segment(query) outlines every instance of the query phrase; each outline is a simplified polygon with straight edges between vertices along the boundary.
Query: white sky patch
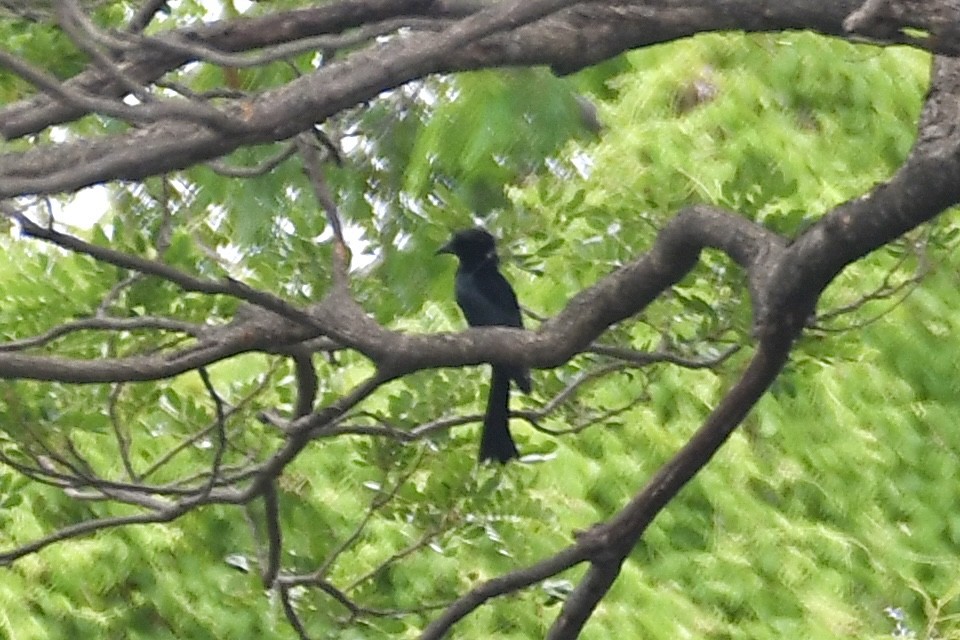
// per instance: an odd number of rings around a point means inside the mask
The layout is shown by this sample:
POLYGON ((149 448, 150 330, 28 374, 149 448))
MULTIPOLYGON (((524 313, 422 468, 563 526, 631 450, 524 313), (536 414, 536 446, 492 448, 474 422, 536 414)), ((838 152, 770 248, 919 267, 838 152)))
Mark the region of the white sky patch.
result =
POLYGON ((50 137, 53 142, 57 143, 61 143, 67 140, 69 136, 69 132, 66 128, 62 127, 55 127, 57 126, 51 128, 50 133, 50 137))
POLYGON ((571 155, 570 161, 577 170, 581 179, 587 179, 591 175, 594 164, 592 157, 587 153, 582 151, 578 151, 571 155))
POLYGON ((237 245, 231 243, 217 248, 217 255, 227 263, 232 266, 240 265, 244 257, 244 251, 237 245))
POLYGON ((288 235, 292 235, 296 232, 296 228, 293 222, 290 218, 284 216, 280 216, 275 221, 275 225, 284 233, 288 235))
POLYGON ((345 135, 340 141, 341 150, 346 155, 348 155, 359 148, 363 139, 361 135, 345 135))
MULTIPOLYGON (((365 268, 375 261, 376 255, 369 251, 370 245, 364 238, 364 229, 360 226, 345 221, 342 223, 344 240, 352 256, 350 267, 351 272, 365 268)), ((332 229, 328 223, 322 233, 312 238, 313 242, 319 245, 332 241, 333 235, 332 229)))
MULTIPOLYGON (((109 192, 103 185, 95 185, 80 190, 69 196, 57 198, 52 196, 49 200, 50 208, 54 220, 58 223, 77 228, 88 229, 101 219, 111 206, 109 192)), ((73 137, 67 127, 51 127, 49 134, 51 141, 57 143, 65 143, 73 137)), ((42 217, 36 219, 42 221, 42 217)))
POLYGON ((53 217, 57 222, 76 228, 89 229, 97 223, 111 208, 110 196, 107 188, 101 184, 81 189, 66 201, 53 199, 50 200, 53 217))

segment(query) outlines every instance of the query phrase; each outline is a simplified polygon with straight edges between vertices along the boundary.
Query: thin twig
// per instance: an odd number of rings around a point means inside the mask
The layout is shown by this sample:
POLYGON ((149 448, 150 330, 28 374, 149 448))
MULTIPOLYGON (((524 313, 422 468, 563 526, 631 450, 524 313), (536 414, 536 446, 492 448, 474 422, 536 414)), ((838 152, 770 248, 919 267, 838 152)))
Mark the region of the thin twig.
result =
POLYGON ((216 415, 215 425, 216 443, 214 457, 211 466, 209 481, 202 494, 204 498, 209 495, 218 479, 220 467, 227 444, 226 427, 226 413, 224 409, 224 402, 214 387, 205 367, 200 367, 197 371, 205 388, 214 402, 216 415))
POLYGON ((50 227, 42 227, 19 212, 1 204, 4 213, 18 222, 24 235, 47 241, 68 250, 87 255, 99 261, 161 278, 176 284, 186 291, 211 294, 223 294, 240 298, 308 327, 319 328, 315 318, 274 295, 263 291, 258 291, 230 277, 218 282, 196 277, 163 263, 92 244, 70 235, 62 233, 50 227))
POLYGON ((87 535, 105 529, 141 524, 168 522, 174 520, 189 511, 191 507, 179 504, 175 504, 166 509, 150 513, 104 518, 73 524, 32 542, 20 546, 12 550, 0 554, 0 566, 8 565, 18 559, 41 550, 46 547, 58 542, 87 535))
POLYGON ((129 434, 124 432, 118 412, 118 402, 121 394, 124 388, 124 384, 114 384, 111 389, 108 400, 108 414, 113 430, 114 435, 125 471, 129 480, 135 482, 139 480, 138 476, 133 467, 130 457, 130 439, 129 434))
MULTIPOLYGON (((183 440, 160 457, 141 474, 141 479, 145 479, 158 471, 184 450, 208 436, 216 427, 216 419, 208 425, 183 440)), ((264 374, 259 384, 245 397, 234 406, 226 410, 225 418, 228 418, 247 407, 272 381, 271 375, 277 370, 280 362, 275 362, 264 374)))
POLYGON ((296 153, 296 146, 292 143, 287 143, 282 146, 281 150, 268 158, 253 166, 247 167, 240 167, 228 165, 222 160, 212 160, 206 163, 214 172, 220 175, 228 177, 245 178, 257 177, 268 173, 288 159, 296 153))
POLYGON ((204 328, 196 324, 169 318, 144 316, 129 318, 96 317, 70 321, 53 328, 44 333, 37 336, 0 343, 0 352, 19 351, 45 345, 57 339, 75 332, 96 330, 105 331, 135 331, 158 330, 183 333, 199 338, 204 328))
POLYGON ((300 640, 311 640, 297 613, 293 604, 290 592, 293 587, 281 585, 278 591, 282 607, 285 615, 288 621, 297 633, 300 640))
POLYGON ((395 498, 399 491, 409 479, 420 467, 423 457, 422 451, 411 466, 394 484, 390 491, 386 492, 378 491, 372 498, 363 517, 355 527, 352 533, 341 541, 334 549, 329 552, 323 562, 312 575, 318 578, 325 577, 334 563, 340 555, 353 546, 360 537, 375 514, 384 506, 388 504, 395 498))
POLYGON ((321 165, 321 161, 314 136, 320 135, 314 132, 313 135, 305 133, 297 136, 296 143, 297 149, 303 160, 305 169, 317 200, 325 211, 334 239, 333 264, 333 286, 343 292, 347 291, 347 282, 350 260, 350 253, 344 237, 343 226, 338 208, 331 192, 326 182, 321 165))

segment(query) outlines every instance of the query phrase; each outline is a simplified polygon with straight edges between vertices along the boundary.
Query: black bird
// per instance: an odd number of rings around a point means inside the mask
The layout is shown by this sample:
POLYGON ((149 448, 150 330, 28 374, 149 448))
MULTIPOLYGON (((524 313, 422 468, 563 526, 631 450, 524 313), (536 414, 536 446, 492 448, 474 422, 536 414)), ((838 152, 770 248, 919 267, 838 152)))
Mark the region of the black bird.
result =
MULTIPOLYGON (((522 320, 515 292, 499 270, 494 237, 480 227, 456 232, 448 243, 438 250, 436 254, 449 253, 458 257, 459 265, 455 279, 455 294, 456 300, 470 326, 504 326, 522 328, 522 320)), ((523 391, 529 393, 532 387, 528 369, 493 365, 490 391, 488 397, 479 454, 479 461, 496 460, 502 463, 519 456, 518 451, 509 431, 509 391, 511 379, 523 391)))

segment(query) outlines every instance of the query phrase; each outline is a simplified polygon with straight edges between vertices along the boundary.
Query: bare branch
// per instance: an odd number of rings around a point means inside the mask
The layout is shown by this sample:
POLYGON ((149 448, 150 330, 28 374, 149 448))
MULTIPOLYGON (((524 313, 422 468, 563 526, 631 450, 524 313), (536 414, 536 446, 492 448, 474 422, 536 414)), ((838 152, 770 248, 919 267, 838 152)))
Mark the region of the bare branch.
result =
POLYGON ((732 388, 694 436, 647 484, 645 488, 613 519, 580 535, 575 544, 536 564, 504 575, 481 584, 457 600, 426 628, 420 639, 429 640, 442 638, 456 622, 491 598, 523 589, 585 561, 593 563, 587 575, 566 602, 548 638, 575 638, 596 605, 613 584, 623 560, 653 518, 698 470, 705 465, 763 394, 785 364, 794 338, 802 328, 785 326, 785 333, 761 343, 751 363, 737 384, 732 388))
MULTIPOLYGON (((89 534, 102 529, 150 522, 168 522, 201 505, 219 503, 242 504, 262 494, 287 464, 296 457, 309 442, 308 434, 313 426, 334 420, 367 397, 383 383, 383 379, 376 375, 318 413, 307 416, 298 421, 299 430, 290 437, 283 447, 257 469, 256 473, 245 473, 244 477, 253 478, 246 490, 213 490, 207 485, 178 502, 157 508, 148 513, 116 518, 105 518, 76 524, 5 553, 0 553, 0 565, 7 564, 57 542, 89 534)), ((112 490, 109 483, 89 480, 90 484, 105 495, 120 498, 123 490, 112 490)), ((74 469, 80 477, 84 476, 74 469)), ((237 477, 230 482, 237 482, 237 477)))
POLYGON ((213 294, 223 294, 238 297, 310 327, 317 327, 317 322, 311 315, 294 307, 274 295, 255 290, 235 280, 228 278, 220 282, 216 282, 195 277, 162 263, 128 254, 106 247, 98 246, 57 231, 53 228, 40 226, 19 212, 13 211, 8 214, 20 224, 25 235, 47 241, 66 249, 87 255, 106 263, 162 278, 176 284, 186 291, 213 294))
POLYGON ((211 160, 206 164, 217 173, 228 177, 247 178, 259 176, 268 173, 288 159, 296 153, 296 147, 293 143, 288 143, 283 145, 280 151, 256 165, 249 167, 240 167, 230 166, 221 160, 211 160))
POLYGON ((89 318, 67 322, 37 336, 0 343, 0 352, 8 352, 24 350, 45 345, 57 339, 75 332, 93 330, 120 331, 136 331, 159 330, 183 333, 196 337, 200 336, 203 332, 204 328, 195 324, 168 318, 143 316, 131 318, 113 318, 101 317, 89 318))
POLYGON ((0 553, 0 566, 8 565, 20 558, 37 552, 50 545, 66 540, 83 536, 106 529, 142 524, 169 522, 174 520, 188 511, 190 507, 176 503, 165 509, 135 515, 104 518, 83 522, 68 526, 54 533, 35 541, 18 547, 8 552, 0 553))
POLYGON ((280 522, 279 503, 275 483, 271 482, 265 485, 263 493, 264 509, 264 519, 267 536, 267 548, 266 563, 261 569, 262 580, 266 588, 272 588, 276 582, 280 571, 282 546, 282 531, 280 522))
POLYGON ((128 30, 132 33, 140 33, 146 28, 156 14, 162 10, 168 0, 147 0, 136 12, 132 18, 128 26, 128 30))
POLYGON ((442 614, 429 624, 420 636, 420 640, 439 640, 445 636, 454 624, 492 598, 524 589, 562 572, 588 559, 589 555, 586 549, 578 545, 573 545, 538 563, 520 570, 511 572, 484 582, 454 601, 442 614))
MULTIPOLYGON (((804 27, 832 35, 847 36, 841 22, 860 5, 853 0, 823 5, 806 0, 778 3, 759 13, 750 0, 694 3, 695 11, 677 11, 673 3, 664 1, 636 5, 613 2, 553 2, 496 3, 447 26, 443 31, 372 45, 250 101, 239 101, 224 108, 226 122, 210 122, 207 129, 187 120, 179 123, 159 121, 143 130, 102 140, 58 144, 56 149, 39 149, 29 153, 0 155, 0 198, 29 193, 53 193, 115 178, 135 179, 208 161, 241 146, 288 139, 350 105, 372 98, 384 90, 432 73, 511 65, 547 64, 566 74, 635 47, 684 37, 698 32, 731 29, 765 31, 804 27)), ((348 3, 337 3, 319 13, 293 12, 245 24, 226 33, 215 25, 173 33, 169 36, 227 51, 269 45, 262 39, 270 33, 277 42, 318 35, 317 30, 330 26, 329 15, 348 3)), ((143 71, 124 70, 145 84, 156 80, 167 71, 190 60, 183 54, 156 52, 143 60, 131 53, 131 65, 143 64, 143 71)), ((15 114, 0 112, 0 132, 9 138, 35 131, 43 117, 35 105, 19 105, 15 114)), ((384 19, 425 11, 435 3, 398 1, 389 11, 370 0, 364 5, 368 15, 378 8, 385 11, 384 19)), ((114 95, 123 90, 99 76, 94 80, 85 76, 86 84, 108 89, 114 95)), ((956 40, 937 39, 926 44, 946 54, 956 40)), ((66 101, 73 106, 69 117, 76 117, 85 108, 66 101)))
MULTIPOLYGON (((141 480, 154 474, 169 463, 173 459, 182 452, 208 436, 218 426, 215 419, 212 423, 199 430, 170 449, 146 468, 140 476, 141 480)), ((226 411, 225 419, 245 409, 268 385, 271 379, 271 375, 279 365, 275 362, 264 374, 259 384, 248 394, 235 405, 226 411)))
MULTIPOLYGON (((311 574, 311 578, 322 578, 326 576, 337 559, 357 542, 369 523, 377 512, 386 505, 393 501, 399 491, 415 472, 419 470, 424 456, 420 454, 406 472, 400 476, 389 491, 378 490, 373 496, 364 514, 352 532, 342 540, 331 550, 318 568, 311 574)), ((290 577, 291 584, 296 578, 290 577)), ((348 586, 347 591, 352 590, 348 586)))
POLYGON ((118 412, 118 400, 124 388, 124 384, 117 384, 111 389, 108 402, 108 413, 119 453, 129 481, 138 481, 138 475, 134 469, 130 457, 130 436, 121 425, 121 421, 118 412))
POLYGON ((599 344, 593 344, 582 352, 587 353, 592 353, 618 359, 639 366, 644 366, 657 363, 668 363, 691 369, 710 368, 717 366, 739 351, 740 345, 733 345, 711 356, 695 357, 686 356, 679 353, 668 351, 643 352, 621 347, 599 344))
MULTIPOLYGON (((431 10, 434 0, 347 0, 312 8, 289 11, 234 23, 229 21, 186 27, 170 33, 168 37, 203 44, 220 51, 246 51, 324 34, 337 33, 365 23, 388 19, 401 15, 411 15, 431 10)), ((9 139, 17 138, 78 117, 85 111, 42 96, 38 96, 0 110, 0 134, 9 139)), ((166 73, 193 60, 182 55, 172 55, 149 49, 129 53, 126 58, 125 72, 146 85, 159 79, 166 73)), ((81 93, 116 98, 122 97, 124 89, 103 76, 99 69, 92 68, 67 82, 69 88, 81 93)), ((132 28, 135 33, 143 30, 132 28)))
POLYGON ((278 590, 283 610, 288 621, 297 633, 300 640, 311 640, 296 611, 290 591, 293 588, 280 585, 278 590))
POLYGON ((358 385, 354 389, 326 407, 316 412, 295 420, 290 426, 287 439, 283 446, 259 467, 257 476, 249 487, 234 499, 241 502, 260 495, 267 483, 272 482, 283 470, 310 442, 314 430, 335 424, 343 415, 368 397, 383 384, 389 380, 378 372, 358 385))
POLYGON ((353 47, 404 28, 427 31, 440 31, 450 24, 448 20, 417 18, 395 18, 376 23, 366 24, 347 34, 315 36, 266 48, 257 54, 231 54, 195 41, 177 37, 155 38, 142 37, 128 40, 127 45, 130 49, 136 46, 147 50, 151 49, 193 60, 202 61, 226 67, 243 68, 255 67, 282 60, 286 60, 311 51, 331 51, 353 47))
MULTIPOLYGON (((60 0, 58 4, 59 24, 81 50, 88 54, 105 73, 131 94, 143 102, 152 102, 153 98, 140 83, 128 75, 118 66, 113 58, 99 49, 95 44, 105 40, 97 28, 83 13, 76 0, 60 0)), ((108 46, 114 43, 107 42, 108 46)))
POLYGON ((220 467, 227 444, 226 427, 225 423, 226 415, 223 401, 215 389, 205 367, 199 367, 197 371, 205 388, 214 402, 216 414, 214 433, 216 434, 216 445, 208 483, 201 495, 208 496, 219 477, 220 467))
MULTIPOLYGON (((20 76, 66 106, 86 112, 94 112, 135 123, 153 123, 174 118, 209 126, 216 130, 235 135, 242 131, 244 127, 242 122, 201 103, 180 104, 170 101, 145 103, 137 106, 130 106, 118 101, 106 99, 78 91, 25 61, 0 49, 0 66, 20 76)), ((8 197, 16 194, 10 193, 3 197, 8 197)))
POLYGON ((597 605, 612 585, 624 561, 652 520, 680 490, 715 454, 776 378, 787 361, 793 341, 800 333, 802 325, 784 325, 778 334, 768 334, 761 342, 750 364, 738 382, 725 396, 696 433, 672 459, 657 472, 623 510, 611 520, 582 534, 577 544, 595 547, 587 574, 566 601, 547 637, 553 640, 577 637, 597 605))
POLYGON ((323 174, 319 153, 313 138, 307 134, 302 134, 296 138, 297 149, 303 160, 305 169, 314 191, 315 196, 325 212, 334 237, 333 266, 333 285, 343 295, 347 295, 348 278, 350 255, 343 233, 343 227, 340 214, 323 174))

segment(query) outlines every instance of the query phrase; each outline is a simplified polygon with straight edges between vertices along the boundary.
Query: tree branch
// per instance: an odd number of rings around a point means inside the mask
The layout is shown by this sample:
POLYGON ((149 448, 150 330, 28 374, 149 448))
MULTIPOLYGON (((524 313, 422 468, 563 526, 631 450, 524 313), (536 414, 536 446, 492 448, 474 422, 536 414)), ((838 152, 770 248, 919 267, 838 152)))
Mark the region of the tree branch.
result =
MULTIPOLYGON (((683 11, 667 0, 634 5, 615 2, 567 2, 560 0, 521 3, 497 3, 451 23, 440 31, 420 33, 416 38, 399 37, 362 49, 252 100, 233 100, 223 108, 224 118, 208 122, 212 127, 188 121, 161 121, 126 134, 68 142, 0 155, 0 198, 36 193, 56 193, 112 179, 139 179, 217 158, 239 147, 287 139, 350 106, 372 98, 388 89, 430 74, 499 66, 548 64, 560 73, 570 73, 636 47, 682 38, 699 32, 735 29, 756 32, 801 28, 848 38, 843 22, 861 3, 850 0, 825 5, 811 0, 772 3, 759 13, 753 0, 704 0, 690 3, 683 11)), ((243 50, 347 28, 376 17, 385 19, 402 14, 428 13, 434 2, 379 2, 369 1, 329 4, 319 9, 290 12, 257 20, 219 23, 170 33, 169 39, 199 42, 220 50, 243 50)), ((0 111, 0 133, 10 139, 83 114, 67 97, 84 94, 97 101, 97 87, 116 98, 126 92, 115 82, 96 74, 60 88, 58 100, 67 100, 68 108, 48 103, 43 109, 34 101, 0 111)), ((152 51, 129 54, 130 63, 121 69, 129 77, 148 83, 191 59, 183 54, 152 51)), ((939 53, 960 54, 960 39, 929 38, 921 44, 939 53)), ((892 34, 885 43, 902 43, 911 38, 892 34)), ((203 120, 197 113, 186 118, 203 120)))

